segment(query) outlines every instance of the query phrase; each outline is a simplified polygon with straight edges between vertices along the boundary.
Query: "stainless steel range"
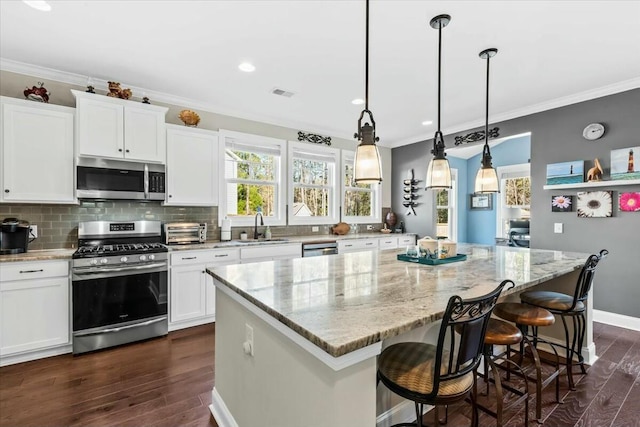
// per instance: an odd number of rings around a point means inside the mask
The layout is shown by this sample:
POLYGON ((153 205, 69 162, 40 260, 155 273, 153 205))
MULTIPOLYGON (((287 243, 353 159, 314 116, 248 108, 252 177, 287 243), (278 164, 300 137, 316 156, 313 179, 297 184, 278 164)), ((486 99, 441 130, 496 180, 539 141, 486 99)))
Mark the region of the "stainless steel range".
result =
POLYGON ((72 255, 73 353, 77 354, 168 334, 167 286, 168 280, 168 249, 162 244, 161 221, 91 221, 80 223, 78 229, 78 250, 72 255))

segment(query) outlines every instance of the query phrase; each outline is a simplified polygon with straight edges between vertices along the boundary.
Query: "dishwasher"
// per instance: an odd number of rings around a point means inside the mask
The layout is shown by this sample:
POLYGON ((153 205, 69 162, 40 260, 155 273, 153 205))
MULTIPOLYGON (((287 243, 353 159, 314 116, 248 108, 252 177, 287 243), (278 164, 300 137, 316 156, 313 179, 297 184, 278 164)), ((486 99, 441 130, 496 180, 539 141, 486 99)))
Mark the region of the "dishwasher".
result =
POLYGON ((303 243, 302 247, 302 251, 303 257, 319 256, 328 255, 338 254, 338 249, 337 242, 333 240, 329 240, 325 241, 318 241, 303 243))

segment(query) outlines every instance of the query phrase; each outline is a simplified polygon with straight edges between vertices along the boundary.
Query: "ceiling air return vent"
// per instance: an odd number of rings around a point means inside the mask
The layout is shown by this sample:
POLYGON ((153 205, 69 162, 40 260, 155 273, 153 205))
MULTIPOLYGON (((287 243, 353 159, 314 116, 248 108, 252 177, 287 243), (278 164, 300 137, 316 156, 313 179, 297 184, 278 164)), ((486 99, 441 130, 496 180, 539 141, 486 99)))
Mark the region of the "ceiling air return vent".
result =
POLYGON ((283 89, 277 88, 273 88, 271 91, 271 93, 275 95, 282 96, 289 98, 291 98, 294 94, 293 92, 287 91, 283 89))

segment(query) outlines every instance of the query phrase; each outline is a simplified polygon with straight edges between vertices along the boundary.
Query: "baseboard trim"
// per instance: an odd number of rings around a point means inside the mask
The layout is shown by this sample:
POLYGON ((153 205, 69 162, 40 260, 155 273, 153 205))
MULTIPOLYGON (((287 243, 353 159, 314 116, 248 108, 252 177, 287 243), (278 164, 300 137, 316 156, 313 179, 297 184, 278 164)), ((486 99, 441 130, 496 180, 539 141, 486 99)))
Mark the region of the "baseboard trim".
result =
POLYGON ((209 408, 216 422, 219 427, 238 427, 237 423, 228 409, 222 398, 219 394, 215 387, 214 387, 212 391, 212 402, 209 408))
POLYGON ((67 354, 72 352, 72 344, 65 344, 65 345, 48 349, 8 355, 0 357, 0 367, 26 362, 39 359, 67 354))
POLYGON ((215 322, 215 315, 209 316, 187 321, 173 323, 169 323, 168 330, 170 332, 201 325, 215 322))
POLYGON ((597 322, 618 327, 629 329, 636 331, 640 331, 640 318, 593 309, 593 318, 594 322, 597 322))
MULTIPOLYGON (((410 423, 415 421, 415 411, 414 402, 406 400, 377 416, 376 421, 376 427, 389 427, 392 425, 400 423, 410 423)), ((423 415, 432 409, 434 407, 426 404, 423 409, 423 415)))
MULTIPOLYGON (((596 344, 592 343, 588 346, 582 346, 582 354, 584 358, 584 362, 589 365, 593 365, 598 358, 595 351, 595 345, 596 344)), ((559 339, 542 335, 539 335, 540 338, 553 344, 556 344, 555 348, 559 356, 565 358, 566 356, 565 346, 565 342, 563 339, 559 339)), ((538 348, 550 354, 555 354, 551 348, 550 344, 543 343, 539 343, 538 348)), ((574 357, 574 360, 577 361, 577 357, 574 357)))

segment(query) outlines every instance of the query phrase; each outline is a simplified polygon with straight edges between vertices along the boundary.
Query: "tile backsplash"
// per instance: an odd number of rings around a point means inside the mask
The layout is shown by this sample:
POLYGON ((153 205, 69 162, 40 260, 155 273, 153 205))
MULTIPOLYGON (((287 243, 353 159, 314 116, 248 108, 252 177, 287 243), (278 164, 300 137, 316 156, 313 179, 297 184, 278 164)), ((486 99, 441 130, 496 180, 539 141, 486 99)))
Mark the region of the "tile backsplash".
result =
MULTIPOLYGON (((206 222, 208 229, 208 240, 220 240, 220 231, 218 225, 218 207, 175 207, 163 206, 158 202, 114 201, 83 201, 78 205, 22 204, 0 204, 0 219, 15 217, 38 226, 38 238, 29 244, 29 250, 75 248, 77 244, 77 229, 79 221, 112 220, 158 220, 164 222, 206 222)), ((270 228, 274 237, 302 235, 329 235, 331 227, 327 225, 319 225, 319 232, 312 232, 312 226, 275 226, 270 228)), ((238 239, 242 230, 251 231, 246 227, 232 227, 232 239, 238 239)), ((366 224, 360 224, 358 228, 360 232, 366 232, 366 224)), ((382 227, 382 223, 372 224, 375 231, 382 227)), ((390 209, 383 208, 383 218, 390 209)))

